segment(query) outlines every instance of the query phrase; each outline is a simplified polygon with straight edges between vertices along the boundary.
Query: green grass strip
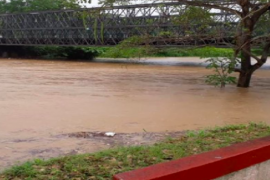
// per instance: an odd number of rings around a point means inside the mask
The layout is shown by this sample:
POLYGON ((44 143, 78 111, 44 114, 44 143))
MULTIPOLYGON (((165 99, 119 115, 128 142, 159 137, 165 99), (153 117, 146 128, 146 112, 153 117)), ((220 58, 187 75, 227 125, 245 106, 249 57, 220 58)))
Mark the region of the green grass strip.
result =
POLYGON ((223 127, 219 127, 211 129, 195 131, 188 131, 185 135, 178 138, 168 138, 164 141, 151 146, 121 147, 116 149, 112 149, 92 154, 77 155, 58 158, 45 161, 41 160, 35 160, 19 166, 15 166, 1 174, 0 175, 1 180, 19 179, 34 180, 72 179, 77 180, 87 179, 96 180, 109 180, 114 174, 132 170, 139 168, 188 156, 228 146, 233 144, 250 140, 270 135, 270 127, 264 124, 259 124, 251 123, 247 125, 230 125, 223 127))
MULTIPOLYGON (((225 57, 233 54, 233 49, 229 48, 204 47, 200 48, 153 48, 152 46, 150 50, 148 47, 143 46, 139 47, 126 47, 122 48, 121 46, 117 46, 113 47, 110 47, 106 49, 103 53, 99 54, 99 57, 116 58, 128 58, 137 57, 138 53, 143 57, 225 57)), ((252 52, 256 55, 261 55, 262 50, 260 49, 253 49, 252 52)))

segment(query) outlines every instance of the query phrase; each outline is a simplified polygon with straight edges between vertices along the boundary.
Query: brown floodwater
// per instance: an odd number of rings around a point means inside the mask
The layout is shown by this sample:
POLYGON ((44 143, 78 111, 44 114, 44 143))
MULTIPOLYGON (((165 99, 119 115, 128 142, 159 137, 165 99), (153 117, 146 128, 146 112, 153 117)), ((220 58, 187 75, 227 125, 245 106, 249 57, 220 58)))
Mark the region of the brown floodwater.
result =
POLYGON ((270 112, 268 108, 270 104, 270 70, 258 70, 253 77, 251 88, 241 89, 231 85, 224 89, 215 88, 204 83, 204 76, 212 73, 203 67, 191 66, 183 66, 176 61, 166 63, 166 59, 154 61, 150 63, 146 61, 139 64, 129 63, 108 63, 103 61, 93 62, 77 62, 55 61, 0 59, 0 169, 21 160, 37 157, 42 158, 72 153, 92 152, 106 147, 106 144, 93 142, 85 139, 67 138, 60 138, 61 134, 88 131, 92 132, 99 131, 113 131, 118 133, 179 131, 209 127, 213 127, 218 125, 235 124, 250 122, 264 122, 270 124, 270 112))

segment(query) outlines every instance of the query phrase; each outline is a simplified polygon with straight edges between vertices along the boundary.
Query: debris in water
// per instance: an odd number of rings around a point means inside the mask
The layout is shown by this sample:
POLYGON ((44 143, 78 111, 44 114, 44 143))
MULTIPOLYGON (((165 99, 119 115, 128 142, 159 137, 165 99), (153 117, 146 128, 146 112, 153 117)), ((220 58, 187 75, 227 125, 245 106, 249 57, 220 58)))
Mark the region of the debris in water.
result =
POLYGON ((114 137, 116 133, 114 132, 106 132, 105 135, 109 137, 114 137))

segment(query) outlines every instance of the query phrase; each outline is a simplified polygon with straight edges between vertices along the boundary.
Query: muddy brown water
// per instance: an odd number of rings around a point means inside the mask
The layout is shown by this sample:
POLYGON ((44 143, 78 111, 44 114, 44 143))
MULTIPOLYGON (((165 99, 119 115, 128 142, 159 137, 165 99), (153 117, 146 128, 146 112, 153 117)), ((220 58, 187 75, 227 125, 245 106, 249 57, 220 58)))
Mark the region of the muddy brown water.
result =
POLYGON ((146 61, 141 64, 123 63, 108 63, 103 61, 93 62, 75 62, 27 60, 0 59, 0 170, 15 163, 29 159, 38 158, 47 158, 61 155, 91 152, 110 147, 107 141, 95 141, 91 139, 84 139, 62 136, 62 134, 81 132, 113 131, 119 133, 128 133, 178 131, 210 127, 220 125, 244 123, 252 121, 270 123, 270 113, 269 109, 270 101, 270 70, 261 70, 255 73, 252 83, 252 87, 248 89, 241 89, 230 86, 222 90, 205 85, 203 76, 212 73, 203 67, 183 66, 176 61, 169 63, 164 60, 158 60, 150 63, 146 61))

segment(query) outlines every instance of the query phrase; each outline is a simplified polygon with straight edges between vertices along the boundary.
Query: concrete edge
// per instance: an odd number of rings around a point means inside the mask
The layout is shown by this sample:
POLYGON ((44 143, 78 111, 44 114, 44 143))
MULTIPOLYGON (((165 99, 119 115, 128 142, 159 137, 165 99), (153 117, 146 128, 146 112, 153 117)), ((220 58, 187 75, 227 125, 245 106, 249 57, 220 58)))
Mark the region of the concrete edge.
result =
POLYGON ((265 161, 270 159, 270 136, 242 143, 236 144, 231 146, 208 152, 200 154, 187 157, 181 159, 154 165, 144 168, 128 172, 117 174, 113 177, 113 180, 173 180, 186 179, 191 180, 195 179, 206 180, 217 178, 231 173, 248 167, 265 161))

